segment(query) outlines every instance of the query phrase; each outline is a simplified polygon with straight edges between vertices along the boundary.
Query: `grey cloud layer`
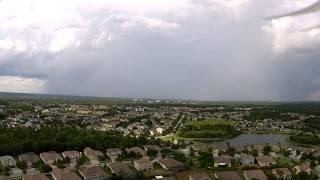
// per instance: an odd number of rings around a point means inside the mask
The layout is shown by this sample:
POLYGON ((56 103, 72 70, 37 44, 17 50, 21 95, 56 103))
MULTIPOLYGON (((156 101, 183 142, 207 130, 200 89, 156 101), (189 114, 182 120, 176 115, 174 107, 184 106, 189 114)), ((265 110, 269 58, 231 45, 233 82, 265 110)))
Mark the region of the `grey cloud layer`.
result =
MULTIPOLYGON (((73 29, 67 38, 71 37, 67 45, 58 40, 53 52, 46 51, 51 40, 44 41, 48 44, 42 44, 45 48, 33 52, 7 53, 1 56, 0 65, 0 75, 12 75, 42 79, 46 81, 45 91, 49 93, 84 95, 130 97, 179 98, 210 100, 307 100, 314 100, 320 97, 310 97, 310 94, 320 89, 320 83, 311 83, 316 79, 320 78, 320 72, 317 67, 320 67, 319 53, 315 51, 316 47, 303 48, 288 51, 284 54, 274 55, 271 35, 265 32, 262 27, 269 23, 262 19, 275 12, 273 6, 279 1, 253 1, 240 14, 226 9, 215 9, 215 4, 209 3, 203 3, 199 1, 192 1, 193 5, 176 14, 172 12, 160 13, 135 13, 124 11, 116 11, 106 8, 88 12, 82 9, 79 23, 68 25, 68 29, 73 29)), ((2 33, 0 39, 5 37, 6 33, 2 33)), ((65 27, 56 31, 65 31, 65 27)))

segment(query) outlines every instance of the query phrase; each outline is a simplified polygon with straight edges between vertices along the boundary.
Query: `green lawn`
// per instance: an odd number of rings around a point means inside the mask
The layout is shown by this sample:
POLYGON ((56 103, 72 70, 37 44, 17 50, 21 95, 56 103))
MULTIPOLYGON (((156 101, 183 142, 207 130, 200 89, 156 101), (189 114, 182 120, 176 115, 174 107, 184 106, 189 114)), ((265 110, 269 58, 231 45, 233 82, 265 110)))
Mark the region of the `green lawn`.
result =
POLYGON ((276 161, 278 166, 283 167, 293 167, 295 165, 295 161, 294 163, 289 157, 279 157, 281 158, 277 158, 276 161))
POLYGON ((198 126, 213 125, 232 125, 232 122, 230 121, 219 119, 209 119, 207 120, 202 120, 196 121, 188 120, 183 124, 186 126, 188 125, 193 126, 200 127, 198 126))

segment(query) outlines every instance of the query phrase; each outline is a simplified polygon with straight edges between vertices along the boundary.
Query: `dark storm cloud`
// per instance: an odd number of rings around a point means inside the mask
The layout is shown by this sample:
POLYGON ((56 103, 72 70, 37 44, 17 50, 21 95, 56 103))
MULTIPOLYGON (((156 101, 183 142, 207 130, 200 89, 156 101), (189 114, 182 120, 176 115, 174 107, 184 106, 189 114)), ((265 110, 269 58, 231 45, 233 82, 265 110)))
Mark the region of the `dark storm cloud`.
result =
MULTIPOLYGON (((55 38, 56 33, 41 35, 46 37, 40 52, 36 51, 28 54, 21 53, 17 56, 8 56, 12 59, 0 61, 0 75, 12 75, 42 79, 46 80, 45 91, 49 93, 83 95, 130 97, 175 98, 210 100, 311 100, 320 87, 320 74, 317 68, 320 64, 317 48, 318 41, 301 41, 307 45, 300 47, 293 47, 285 40, 292 40, 291 36, 287 39, 274 40, 278 32, 270 22, 266 22, 263 18, 276 13, 279 9, 275 8, 279 0, 261 1, 239 0, 240 4, 233 1, 194 1, 178 6, 187 7, 178 13, 170 12, 152 14, 110 10, 108 8, 82 13, 85 17, 80 18, 79 24, 74 24, 73 28, 59 28, 60 35, 53 44, 50 40, 55 38), (275 42, 281 45, 285 52, 278 53, 275 47, 275 42), (54 50, 46 52, 45 48, 54 50)), ((298 40, 304 39, 305 34, 293 35, 298 40)))

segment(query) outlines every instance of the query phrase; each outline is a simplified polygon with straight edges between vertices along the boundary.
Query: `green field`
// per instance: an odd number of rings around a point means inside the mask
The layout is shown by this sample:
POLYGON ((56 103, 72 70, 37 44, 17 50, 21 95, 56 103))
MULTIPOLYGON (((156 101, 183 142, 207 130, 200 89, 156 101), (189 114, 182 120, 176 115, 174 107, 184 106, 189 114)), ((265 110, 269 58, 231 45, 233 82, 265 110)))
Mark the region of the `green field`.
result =
POLYGON ((210 119, 206 120, 200 120, 196 121, 188 120, 184 123, 179 133, 179 136, 185 138, 216 138, 223 139, 231 137, 236 136, 238 132, 237 132, 233 126, 232 122, 230 121, 218 119, 210 119))
POLYGON ((187 120, 184 124, 184 126, 190 126, 199 127, 209 125, 213 125, 211 126, 218 125, 232 125, 232 122, 230 121, 219 119, 210 119, 206 120, 202 120, 198 121, 187 120))

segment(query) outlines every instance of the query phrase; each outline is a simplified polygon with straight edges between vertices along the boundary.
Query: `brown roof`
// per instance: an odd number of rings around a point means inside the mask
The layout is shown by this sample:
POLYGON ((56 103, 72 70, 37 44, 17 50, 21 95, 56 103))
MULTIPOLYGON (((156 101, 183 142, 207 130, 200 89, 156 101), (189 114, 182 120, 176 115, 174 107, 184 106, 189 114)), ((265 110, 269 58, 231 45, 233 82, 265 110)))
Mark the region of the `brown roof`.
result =
POLYGON ((255 158, 253 156, 249 154, 241 153, 240 156, 241 159, 248 159, 255 158))
POLYGON ((112 172, 112 173, 119 174, 132 174, 133 172, 128 166, 128 165, 122 162, 112 162, 114 163, 109 163, 108 166, 112 172))
POLYGON ((287 168, 276 168, 278 169, 273 169, 272 172, 273 174, 278 175, 279 175, 278 172, 283 172, 281 173, 285 176, 290 176, 291 175, 291 171, 287 168))
POLYGON ((19 160, 27 162, 32 162, 30 163, 36 162, 40 160, 39 156, 32 152, 27 152, 29 153, 25 153, 18 156, 19 158, 19 160))
POLYGON ((79 157, 80 155, 81 154, 77 151, 65 151, 62 153, 64 157, 75 158, 75 157, 79 157))
POLYGON ((62 159, 61 155, 54 151, 50 151, 48 152, 44 152, 40 154, 40 157, 45 161, 57 161, 58 159, 62 159))
POLYGON ((53 177, 54 176, 56 179, 57 180, 81 180, 81 178, 75 174, 69 171, 57 168, 53 169, 51 173, 53 177))
POLYGON ((79 170, 81 174, 85 177, 94 176, 102 177, 106 177, 109 175, 100 167, 95 165, 91 165, 87 166, 88 165, 82 165, 84 166, 80 166, 79 170))
POLYGON ((141 154, 143 156, 147 155, 146 154, 146 152, 142 149, 139 147, 130 147, 132 148, 128 148, 126 149, 127 153, 133 152, 141 154))
POLYGON ((222 163, 231 164, 231 158, 230 157, 226 157, 220 156, 215 158, 214 157, 214 162, 217 163, 222 163))
POLYGON ((134 162, 141 165, 142 164, 152 164, 152 163, 149 159, 148 157, 144 157, 138 160, 134 160, 134 162))
POLYGON ((147 152, 147 149, 153 149, 158 151, 162 150, 160 149, 162 148, 157 145, 145 145, 144 148, 147 152))
POLYGON ((158 162, 164 166, 169 169, 177 167, 184 166, 184 165, 183 163, 178 161, 174 159, 169 158, 167 159, 163 159, 158 162))
POLYGON ((189 179, 196 180, 211 180, 210 176, 206 173, 204 172, 200 172, 198 173, 190 174, 189 177, 189 179))
POLYGON ((216 172, 215 174, 218 179, 231 180, 241 180, 241 178, 237 172, 235 171, 224 171, 222 172, 216 172))
POLYGON ((50 179, 43 174, 33 174, 31 175, 23 175, 23 180, 48 180, 50 179))
POLYGON ((106 150, 107 153, 111 155, 117 155, 122 153, 122 150, 119 148, 110 148, 106 150))
POLYGON ((249 179, 254 179, 265 180, 269 179, 267 177, 262 170, 246 170, 248 171, 244 171, 244 175, 249 179))
POLYGON ((298 167, 300 171, 306 171, 310 170, 310 166, 306 164, 303 164, 295 167, 298 167))
POLYGON ((259 156, 261 157, 257 157, 256 159, 259 163, 268 164, 272 163, 276 163, 276 161, 270 156, 259 156))
POLYGON ((89 147, 88 147, 84 149, 84 152, 87 157, 88 158, 92 160, 95 159, 93 160, 98 160, 99 155, 100 156, 103 156, 103 153, 101 151, 95 150, 89 147))

